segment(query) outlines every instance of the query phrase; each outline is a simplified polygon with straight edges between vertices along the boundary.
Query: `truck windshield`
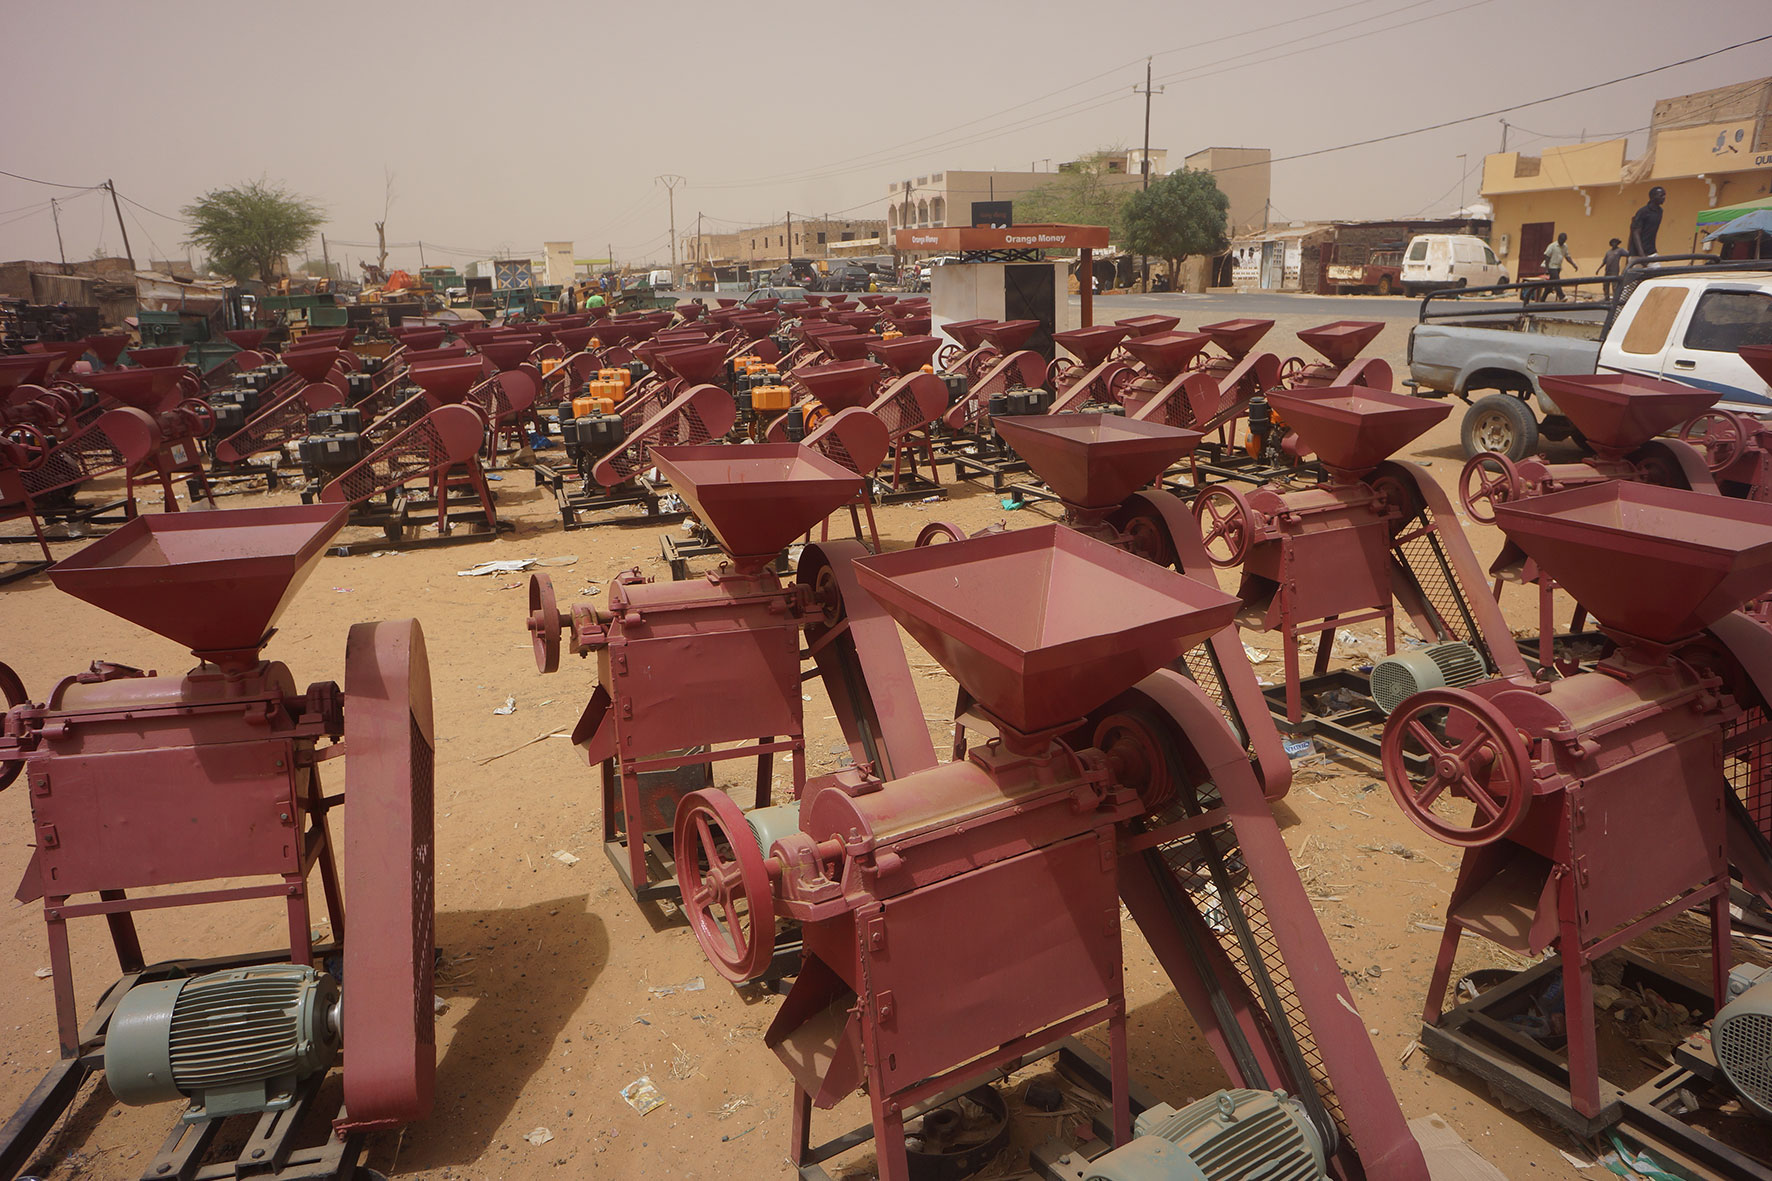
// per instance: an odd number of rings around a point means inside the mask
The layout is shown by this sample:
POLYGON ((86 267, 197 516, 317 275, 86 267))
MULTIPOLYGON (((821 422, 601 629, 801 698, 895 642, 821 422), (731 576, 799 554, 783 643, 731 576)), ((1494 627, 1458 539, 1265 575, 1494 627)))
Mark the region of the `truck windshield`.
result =
POLYGON ((1735 353, 1743 345, 1772 345, 1772 295, 1751 291, 1716 290, 1704 293, 1700 298, 1688 326, 1683 343, 1689 349, 1735 353))

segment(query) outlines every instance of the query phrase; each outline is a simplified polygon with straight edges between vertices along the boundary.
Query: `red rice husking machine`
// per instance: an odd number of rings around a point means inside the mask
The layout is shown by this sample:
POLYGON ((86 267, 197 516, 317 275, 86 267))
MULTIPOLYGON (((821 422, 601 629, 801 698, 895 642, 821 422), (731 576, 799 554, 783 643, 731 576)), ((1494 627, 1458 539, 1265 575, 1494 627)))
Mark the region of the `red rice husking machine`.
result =
POLYGON ((855 759, 887 765, 934 763, 933 749, 919 708, 881 719, 860 687, 863 681, 914 694, 891 623, 876 611, 870 619, 844 619, 821 605, 847 577, 848 562, 868 552, 858 541, 808 545, 797 577, 784 580, 772 567, 781 548, 856 495, 863 477, 824 455, 797 443, 661 447, 651 457, 718 542, 730 561, 695 579, 653 582, 634 570, 613 578, 600 605, 578 603, 562 614, 547 576, 531 576, 528 625, 543 674, 558 670, 563 630, 571 652, 596 658, 597 685, 571 737, 601 777, 604 848, 628 892, 639 901, 677 897, 672 838, 677 801, 688 791, 712 785, 714 764, 745 758, 756 760, 755 807, 769 805, 777 755, 786 758, 795 796, 805 781, 801 644, 805 632, 832 697, 856 702, 845 714, 855 759), (848 662, 858 654, 863 663, 882 626, 899 661, 896 671, 862 678, 848 662), (823 632, 844 632, 834 644, 819 644, 823 632))
POLYGON ((1121 897, 1238 1086, 1285 1106, 1288 1131, 1254 1160, 1302 1162, 1273 1176, 1321 1178, 1326 1156, 1337 1178, 1426 1178, 1426 1173, 1239 741, 1204 690, 1166 665, 1229 623, 1237 603, 1223 592, 1071 529, 1051 525, 858 559, 845 597, 872 598, 956 677, 972 703, 961 720, 984 739, 955 761, 891 775, 865 763, 808 781, 797 802, 745 812, 722 790, 684 796, 676 815, 676 874, 693 931, 716 969, 733 981, 754 979, 769 961, 777 919, 797 921, 805 952, 799 975, 765 1037, 795 1080, 791 1158, 804 1178, 823 1176, 818 1163, 868 1138, 865 1129, 813 1147, 811 1112, 866 1090, 881 1181, 905 1181, 911 1173, 906 1134, 967 1080, 1038 1059, 1069 1035, 1106 1023, 1110 1048, 1105 1074, 1112 1139, 1124 1147, 1133 1133, 1121 948, 1121 897), (1230 817, 1242 846, 1234 872, 1212 849, 1190 866, 1191 839, 1230 817), (1188 887, 1210 877, 1229 917, 1211 919, 1188 887))
POLYGON ((141 517, 54 567, 50 576, 62 590, 189 647, 200 662, 187 673, 164 675, 102 660, 56 684, 45 704, 13 704, 0 737, 0 789, 16 779, 30 801, 36 848, 17 898, 44 903, 61 1058, 0 1136, 0 1177, 23 1168, 90 1075, 102 1070, 113 1094, 129 1105, 188 1099, 187 1109, 142 1175, 209 1178, 215 1151, 239 1152, 225 1176, 353 1178, 365 1132, 423 1118, 431 1108, 434 1069, 432 735, 430 684, 423 634, 413 619, 354 624, 346 641, 344 687, 322 681, 300 691, 286 665, 260 657, 276 620, 345 518, 343 507, 321 504, 141 517), (287 911, 288 949, 148 963, 134 927, 138 910, 279 898, 287 911), (79 1021, 67 923, 103 916, 122 972, 84 1025, 79 1021), (335 943, 317 946, 311 933, 310 881, 316 868, 335 943), (322 764, 345 757, 342 795, 322 788, 322 764), (347 800, 349 824, 340 850, 328 814, 347 800), (257 1118, 246 1137, 220 1129, 234 1115, 257 1118), (342 1085, 321 1088, 342 1053, 342 1085), (332 1131, 311 1142, 332 1111, 332 1131))
MULTIPOLYGON (((1772 506, 1639 483, 1611 481, 1496 506, 1497 522, 1510 539, 1589 608, 1616 648, 1593 667, 1544 684, 1522 674, 1409 696, 1391 715, 1383 738, 1383 764, 1391 792, 1409 819, 1431 835, 1465 850, 1425 1008, 1423 1045, 1517 1094, 1579 1135, 1590 1135, 1629 1112, 1634 1101, 1603 1078, 1595 1020, 1596 962, 1627 942, 1693 909, 1710 912, 1711 992, 1688 1003, 1721 1006, 1730 994, 1730 863, 1741 851, 1722 744, 1744 710, 1729 681, 1732 612, 1772 587, 1772 506), (1507 1031, 1508 1012, 1485 1016, 1489 992, 1443 1012, 1456 950, 1467 931, 1525 956, 1554 948, 1559 958, 1529 971, 1550 994, 1559 986, 1566 1033, 1565 1053, 1507 1031)), ((1763 1040, 1752 1069, 1765 1076, 1763 1040)))

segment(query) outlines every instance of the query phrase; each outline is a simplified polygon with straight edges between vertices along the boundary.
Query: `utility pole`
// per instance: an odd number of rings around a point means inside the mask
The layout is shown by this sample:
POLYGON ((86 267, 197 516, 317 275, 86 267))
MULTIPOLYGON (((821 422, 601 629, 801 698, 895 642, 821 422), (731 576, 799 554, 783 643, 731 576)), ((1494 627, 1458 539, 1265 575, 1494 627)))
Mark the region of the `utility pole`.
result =
POLYGON ((1509 124, 1506 119, 1499 120, 1502 130, 1501 137, 1500 152, 1504 154, 1507 150, 1507 140, 1509 124))
POLYGON ((1459 153, 1457 157, 1461 173, 1459 185, 1460 192, 1459 213, 1462 217, 1465 205, 1464 195, 1465 191, 1466 168, 1465 164, 1467 153, 1459 153))
MULTIPOLYGON (((1141 191, 1148 191, 1150 176, 1149 143, 1150 135, 1151 100, 1154 93, 1162 93, 1162 88, 1152 91, 1152 58, 1147 55, 1147 70, 1145 83, 1142 92, 1135 84, 1134 93, 1142 93, 1145 103, 1143 146, 1141 157, 1141 191)), ((1141 254, 1141 278, 1143 291, 1149 293, 1149 257, 1141 254)), ((1171 290, 1180 290, 1180 275, 1171 275, 1171 290)))
POLYGON ((417 244, 420 253, 421 261, 421 271, 426 265, 422 240, 419 240, 417 244))
POLYGON ((1150 132, 1151 100, 1153 94, 1162 93, 1165 88, 1152 89, 1152 59, 1147 56, 1147 74, 1144 86, 1141 90, 1136 84, 1133 89, 1135 94, 1142 94, 1145 99, 1145 109, 1143 147, 1141 159, 1142 189, 1148 190, 1150 175, 1149 146, 1150 132))
POLYGON ((113 205, 121 233, 126 256, 133 272, 136 265, 128 239, 126 226, 124 224, 116 191, 113 180, 107 179, 105 186, 109 191, 113 199, 113 205))
POLYGON ((655 183, 663 184, 667 189, 670 217, 670 256, 672 279, 673 284, 677 279, 677 245, 674 215, 674 188, 687 182, 684 177, 674 174, 666 174, 655 177, 655 183))
POLYGON ((61 261, 62 273, 67 274, 67 264, 65 256, 65 249, 59 223, 59 208, 57 199, 51 198, 50 203, 58 244, 58 251, 61 261))
POLYGON ((323 266, 325 270, 325 276, 329 281, 334 278, 330 265, 328 245, 325 234, 322 231, 323 266))
POLYGON ((785 249, 785 260, 791 264, 792 257, 792 215, 790 209, 785 213, 786 223, 786 231, 783 237, 785 249))

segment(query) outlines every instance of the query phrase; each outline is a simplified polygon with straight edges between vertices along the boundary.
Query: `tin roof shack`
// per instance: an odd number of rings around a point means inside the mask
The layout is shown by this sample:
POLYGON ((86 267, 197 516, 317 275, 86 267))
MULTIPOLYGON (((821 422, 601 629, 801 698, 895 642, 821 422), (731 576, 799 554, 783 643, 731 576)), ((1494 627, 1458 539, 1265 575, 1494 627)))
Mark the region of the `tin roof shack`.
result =
POLYGON ((129 261, 121 258, 105 258, 66 264, 32 260, 22 260, 0 263, 0 296, 21 301, 26 306, 55 307, 64 302, 73 308, 97 308, 102 327, 118 327, 137 312, 135 284, 129 261))
POLYGON ((1234 238, 1231 244, 1232 284, 1240 290, 1272 290, 1334 294, 1335 288, 1326 271, 1337 263, 1363 264, 1377 251, 1400 249, 1417 234, 1469 234, 1488 241, 1492 222, 1480 217, 1452 217, 1304 223, 1282 226, 1234 238))

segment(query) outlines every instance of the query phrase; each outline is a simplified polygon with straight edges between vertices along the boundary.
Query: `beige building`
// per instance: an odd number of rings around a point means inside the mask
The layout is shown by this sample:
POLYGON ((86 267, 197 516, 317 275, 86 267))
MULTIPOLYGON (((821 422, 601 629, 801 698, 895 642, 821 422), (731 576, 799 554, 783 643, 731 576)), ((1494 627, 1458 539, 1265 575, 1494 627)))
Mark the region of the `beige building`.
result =
POLYGON ((1493 247, 1515 279, 1543 273, 1542 254, 1558 233, 1565 233, 1579 274, 1591 274, 1614 236, 1628 243, 1631 219, 1654 185, 1667 190, 1656 250, 1662 254, 1700 253, 1699 215, 1705 210, 1765 198, 1772 189, 1772 77, 1658 101, 1653 110, 1647 151, 1639 159, 1627 159, 1627 139, 1617 139, 1547 148, 1541 154, 1497 153, 1485 158, 1481 192, 1493 207, 1493 247))
POLYGON ((705 262, 712 264, 777 265, 791 258, 822 259, 856 252, 839 248, 841 244, 881 239, 884 223, 878 219, 796 219, 789 225, 786 221, 725 233, 690 233, 682 237, 679 255, 682 261, 693 266, 705 262))
MULTIPOLYGON (((973 202, 1013 201, 1055 181, 1057 175, 1078 167, 1082 161, 1069 161, 1059 165, 1056 170, 992 171, 948 170, 888 184, 887 236, 897 229, 970 225, 973 202)), ((1140 185, 1141 151, 1135 150, 1107 155, 1104 164, 1112 183, 1129 187, 1140 185)), ((1166 165, 1167 151, 1154 149, 1149 154, 1152 177, 1163 175, 1166 165)))
POLYGON ((1187 169, 1212 173, 1219 188, 1229 200, 1227 233, 1230 238, 1235 238, 1267 227, 1271 176, 1271 150, 1266 148, 1232 147, 1209 147, 1189 154, 1183 163, 1187 169))

